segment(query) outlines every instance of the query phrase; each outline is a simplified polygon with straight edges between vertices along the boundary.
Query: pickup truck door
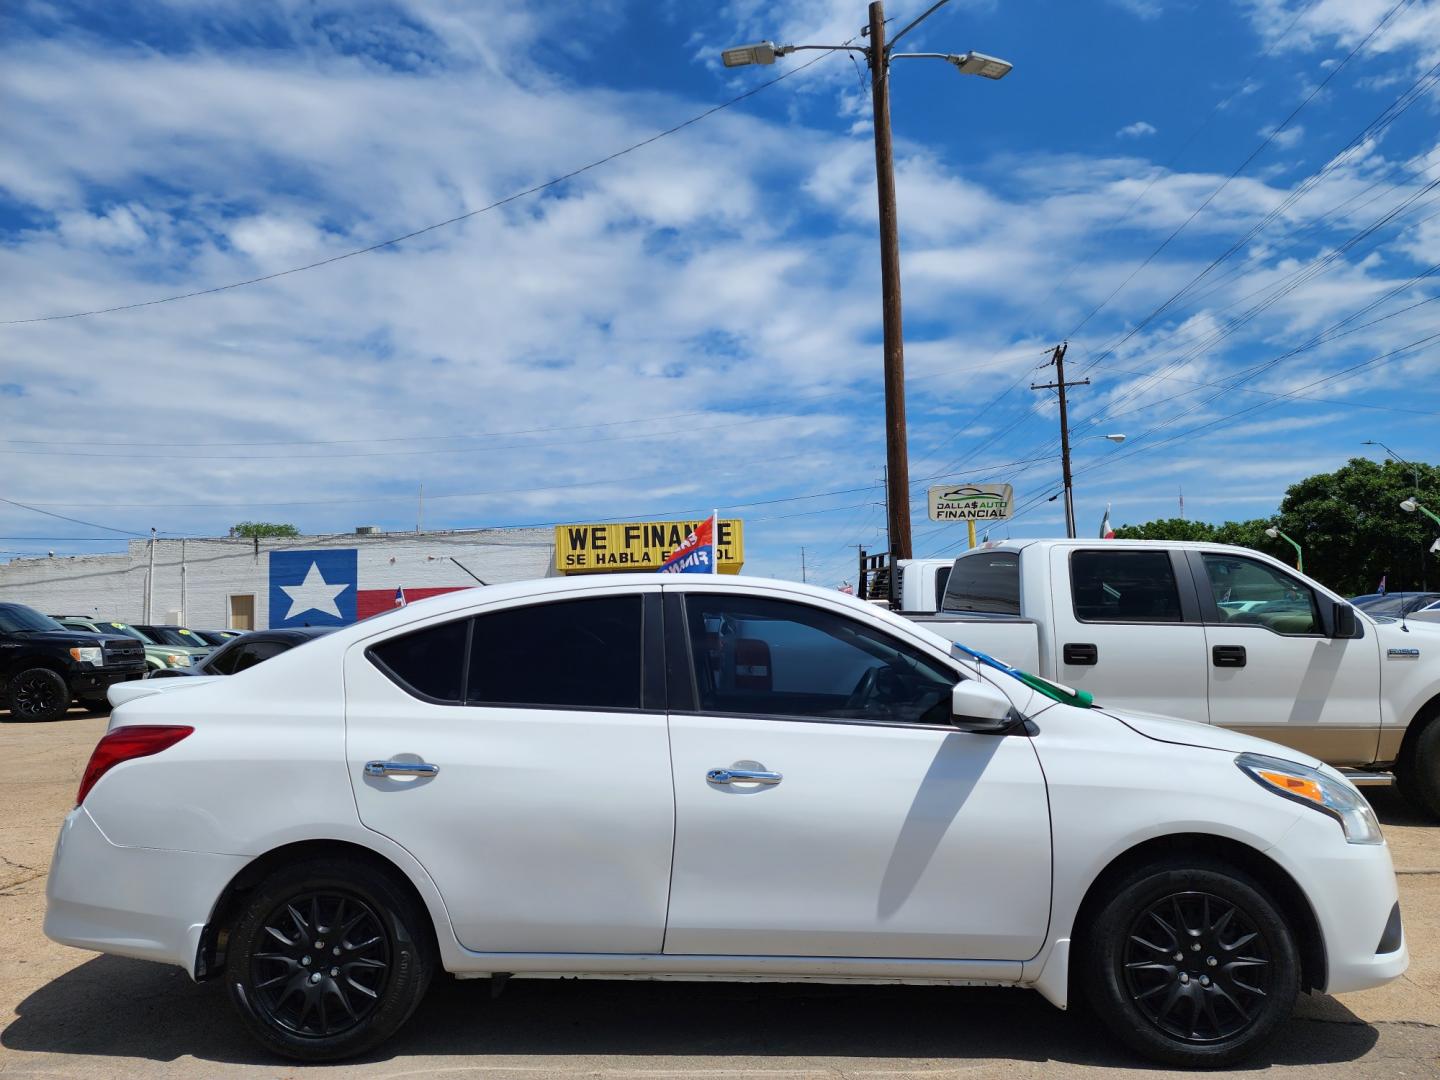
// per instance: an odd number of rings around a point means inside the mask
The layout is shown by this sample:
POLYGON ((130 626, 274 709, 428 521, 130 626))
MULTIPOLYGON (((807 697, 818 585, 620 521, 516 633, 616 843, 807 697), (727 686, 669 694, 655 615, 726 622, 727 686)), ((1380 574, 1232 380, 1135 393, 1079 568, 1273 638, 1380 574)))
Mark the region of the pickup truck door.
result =
POLYGON ((674 864, 665 945, 667 955, 922 958, 1009 962, 996 977, 1019 977, 1019 962, 1036 955, 1046 935, 1050 897, 1050 826, 1045 782, 1029 737, 972 734, 950 726, 950 696, 960 672, 952 663, 869 622, 812 602, 755 598, 739 592, 674 591, 665 586, 671 745, 676 803, 674 864))
POLYGON ((1208 649, 1210 722, 1290 746, 1337 766, 1367 765, 1376 760, 1380 729, 1380 655, 1377 635, 1358 618, 1356 638, 1342 639, 1328 636, 1329 615, 1320 605, 1331 603, 1305 582, 1264 561, 1231 552, 1189 552, 1200 596, 1208 649))
POLYGON ((1208 722, 1206 631, 1200 621, 1197 598, 1183 552, 1154 548, 1128 548, 1115 541, 1104 541, 1092 549, 1055 545, 1050 556, 1053 661, 1059 682, 1092 692, 1100 705, 1208 722))

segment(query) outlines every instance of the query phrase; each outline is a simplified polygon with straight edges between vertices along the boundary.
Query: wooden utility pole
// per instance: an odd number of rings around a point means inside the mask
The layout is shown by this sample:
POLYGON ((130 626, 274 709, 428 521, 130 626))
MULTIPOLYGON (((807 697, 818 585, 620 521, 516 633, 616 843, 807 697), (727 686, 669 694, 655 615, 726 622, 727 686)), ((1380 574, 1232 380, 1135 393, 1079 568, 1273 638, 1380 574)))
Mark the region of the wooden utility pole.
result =
POLYGON ((1069 342, 1062 342, 1052 353, 1052 363, 1056 370, 1055 382, 1031 385, 1031 390, 1052 389, 1058 390, 1061 443, 1062 474, 1067 537, 1075 539, 1076 529, 1074 509, 1067 408, 1067 387, 1089 385, 1091 380, 1087 379, 1067 383, 1064 374, 1064 359, 1069 342))
POLYGON ((871 75, 881 263, 887 470, 887 524, 889 549, 893 559, 912 558, 902 320, 897 209, 888 86, 889 58, 886 51, 884 5, 878 0, 869 4, 868 61, 871 75))

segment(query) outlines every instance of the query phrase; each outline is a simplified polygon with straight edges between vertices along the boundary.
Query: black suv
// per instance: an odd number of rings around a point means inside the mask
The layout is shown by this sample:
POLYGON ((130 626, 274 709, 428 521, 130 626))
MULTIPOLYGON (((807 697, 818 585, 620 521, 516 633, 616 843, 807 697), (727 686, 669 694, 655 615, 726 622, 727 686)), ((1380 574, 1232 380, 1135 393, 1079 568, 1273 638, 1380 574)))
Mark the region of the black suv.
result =
POLYGON ((22 604, 0 602, 0 705, 8 705, 11 719, 45 721, 61 718, 75 700, 94 711, 107 708, 106 694, 110 684, 144 677, 147 669, 142 641, 124 636, 69 630, 52 618, 22 604))

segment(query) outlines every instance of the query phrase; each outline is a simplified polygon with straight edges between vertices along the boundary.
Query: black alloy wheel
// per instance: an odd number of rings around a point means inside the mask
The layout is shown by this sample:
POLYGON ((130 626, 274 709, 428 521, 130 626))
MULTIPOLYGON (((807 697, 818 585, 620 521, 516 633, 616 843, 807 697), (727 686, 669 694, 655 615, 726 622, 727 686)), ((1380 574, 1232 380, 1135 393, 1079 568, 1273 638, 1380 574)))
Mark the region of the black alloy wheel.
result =
POLYGON ((12 680, 9 691, 9 705, 12 716, 17 719, 29 721, 48 721, 59 719, 67 712, 70 702, 69 688, 62 676, 48 668, 33 668, 20 673, 12 680))
POLYGON ((299 894, 280 905, 264 920, 262 944, 266 951, 253 953, 250 959, 254 1006, 267 1021, 300 1037, 327 1037, 343 1034, 365 1021, 374 1011, 386 987, 390 972, 390 945, 381 918, 362 899, 339 892, 312 892, 299 894))
POLYGON ((1125 983, 1132 1002, 1157 1030, 1181 1042, 1199 1045, 1219 1043, 1240 1035, 1259 1019, 1270 990, 1271 950, 1261 930, 1236 904, 1206 892, 1186 891, 1164 896, 1147 907, 1132 923, 1124 955, 1125 983))
POLYGON ((279 867, 243 897, 229 929, 224 958, 226 988, 246 1027, 271 1052, 302 1061, 334 1061, 363 1054, 395 1034, 421 1002, 439 960, 432 926, 423 906, 399 872, 364 858, 322 857, 279 867))

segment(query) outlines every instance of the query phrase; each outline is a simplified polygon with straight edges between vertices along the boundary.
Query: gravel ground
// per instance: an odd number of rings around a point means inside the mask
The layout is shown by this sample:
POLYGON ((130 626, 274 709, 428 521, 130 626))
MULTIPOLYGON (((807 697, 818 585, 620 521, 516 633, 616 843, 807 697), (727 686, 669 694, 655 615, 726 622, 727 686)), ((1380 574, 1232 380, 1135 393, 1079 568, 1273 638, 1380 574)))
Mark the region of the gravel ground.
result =
MULTIPOLYGON (((441 979, 408 1027, 376 1057, 342 1067, 357 1077, 445 1076, 454 1077, 752 1077, 794 1080, 811 1077, 1051 1077, 1170 1074, 1137 1066, 1078 1015, 1061 1013, 1026 991, 517 980, 493 1001, 488 983, 441 979)), ((0 723, 0 758, 8 767, 0 807, 0 1076, 285 1077, 315 1071, 268 1059, 240 1030, 218 985, 195 986, 176 968, 79 952, 51 943, 41 935, 45 878, 58 823, 70 806, 85 761, 106 720, 77 714, 52 724, 0 723)), ((1267 1071, 1306 1077, 1389 1078, 1440 1075, 1440 827, 1413 819, 1387 791, 1374 796, 1395 856, 1412 956, 1409 975, 1384 988, 1357 994, 1303 999, 1298 1015, 1247 1072, 1267 1071)))

